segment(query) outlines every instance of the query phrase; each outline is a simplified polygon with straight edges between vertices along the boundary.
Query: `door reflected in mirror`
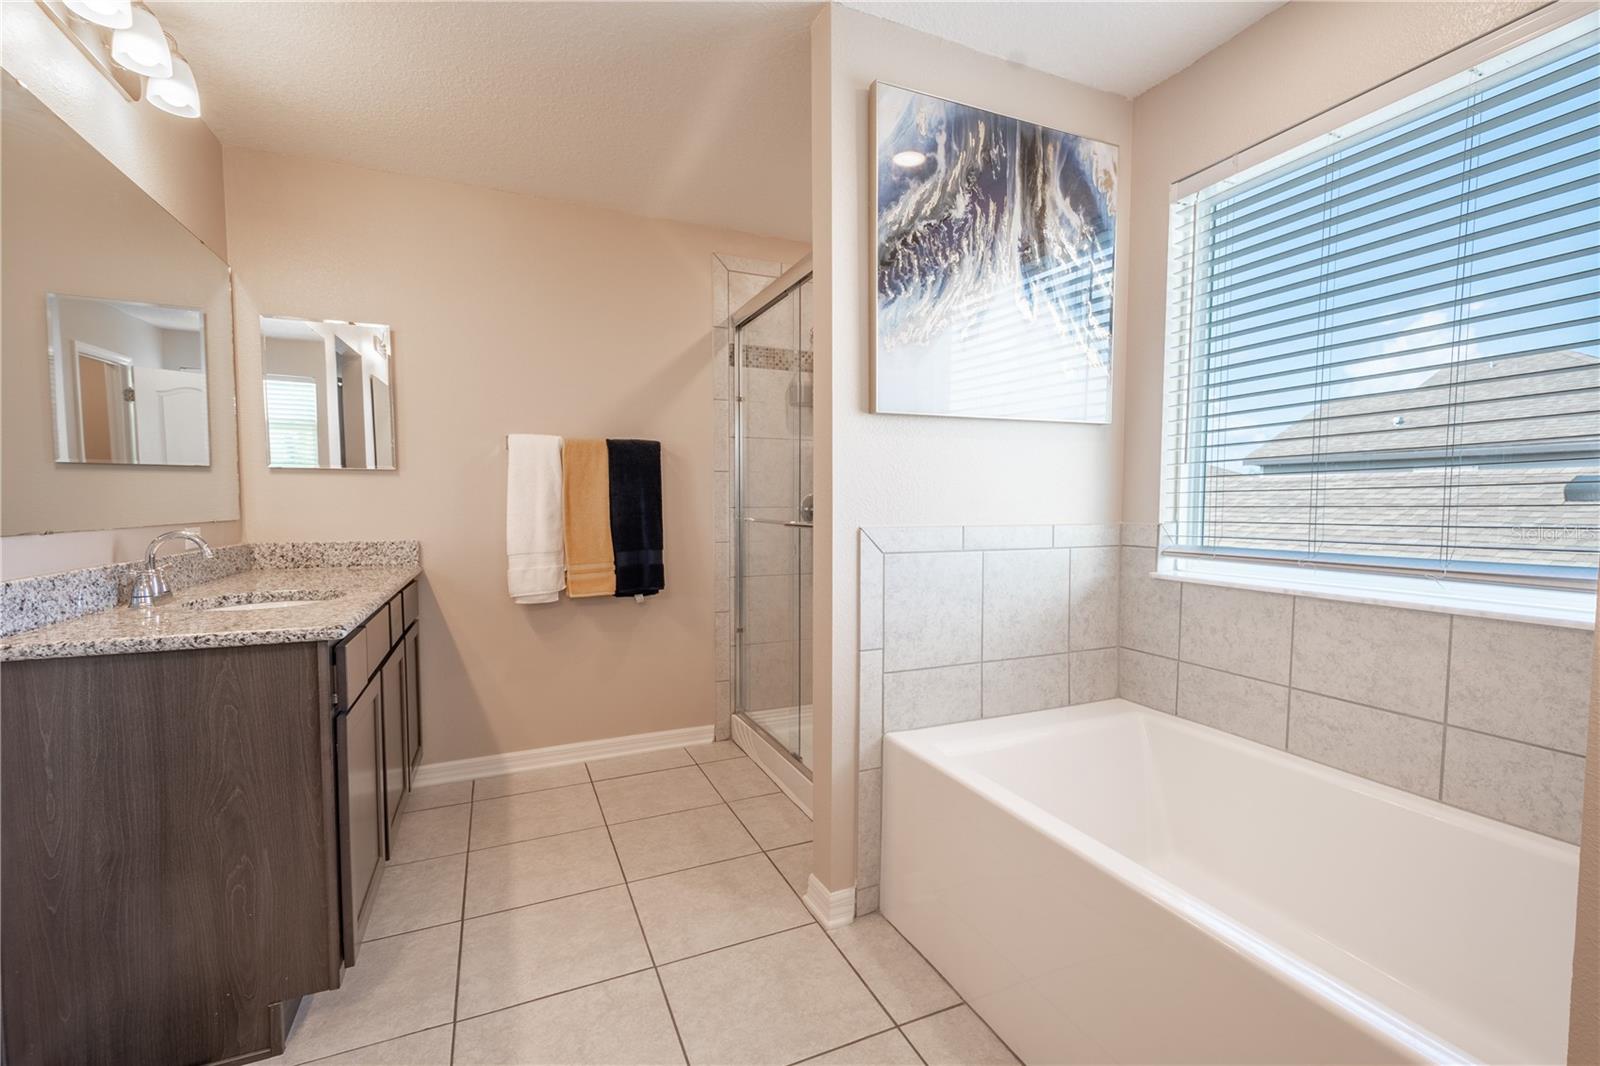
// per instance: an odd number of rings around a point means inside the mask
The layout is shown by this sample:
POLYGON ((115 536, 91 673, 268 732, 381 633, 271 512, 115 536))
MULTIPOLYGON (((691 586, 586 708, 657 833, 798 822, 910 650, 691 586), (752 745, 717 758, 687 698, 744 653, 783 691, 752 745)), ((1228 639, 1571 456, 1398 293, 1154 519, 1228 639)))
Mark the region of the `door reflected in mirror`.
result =
POLYGON ((203 312, 198 309, 49 293, 47 299, 55 460, 68 463, 206 466, 210 463, 203 312))
POLYGON ((389 326, 280 316, 261 316, 262 360, 269 466, 276 468, 358 469, 396 470, 393 364, 389 326))

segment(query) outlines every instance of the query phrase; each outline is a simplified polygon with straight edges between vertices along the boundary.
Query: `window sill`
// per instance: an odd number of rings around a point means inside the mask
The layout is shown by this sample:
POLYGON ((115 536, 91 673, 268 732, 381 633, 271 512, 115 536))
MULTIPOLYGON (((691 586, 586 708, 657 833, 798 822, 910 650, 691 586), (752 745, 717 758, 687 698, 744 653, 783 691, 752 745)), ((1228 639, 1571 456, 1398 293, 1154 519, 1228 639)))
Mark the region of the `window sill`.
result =
POLYGON ((1154 575, 1157 579, 1211 585, 1409 609, 1590 630, 1595 628, 1596 598, 1594 592, 1551 589, 1525 588, 1473 582, 1363 573, 1223 560, 1160 557, 1154 575))

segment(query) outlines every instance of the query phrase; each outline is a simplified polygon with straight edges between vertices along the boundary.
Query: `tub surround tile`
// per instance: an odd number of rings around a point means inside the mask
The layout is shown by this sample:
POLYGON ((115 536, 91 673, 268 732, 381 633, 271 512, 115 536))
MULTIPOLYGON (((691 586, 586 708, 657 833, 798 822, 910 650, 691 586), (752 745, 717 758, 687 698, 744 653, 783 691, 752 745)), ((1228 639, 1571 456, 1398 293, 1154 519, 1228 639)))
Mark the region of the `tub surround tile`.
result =
POLYGON ((977 662, 982 648, 984 555, 957 551, 887 555, 885 559, 884 648, 886 670, 895 671, 977 662))
POLYGON ((713 641, 714 661, 713 682, 718 683, 730 681, 732 672, 732 616, 730 611, 715 611, 713 618, 713 641))
POLYGON ((793 1063, 892 1028, 892 1023, 823 931, 812 922, 800 928, 661 967, 660 976, 691 1063, 793 1063))
POLYGON ((1594 644, 1593 634, 1587 631, 1459 616, 1454 620, 1448 719, 1450 724, 1581 755, 1586 750, 1589 696, 1594 644))
POLYGON ((883 553, 900 553, 942 551, 958 551, 963 548, 964 538, 963 526, 930 526, 926 527, 867 527, 863 531, 883 553))
POLYGON ((680 1064, 684 1062, 676 1031, 659 982, 654 972, 639 972, 462 1021, 456 1028, 453 1061, 447 1039, 443 1057, 417 1060, 430 1063, 454 1062, 460 1066, 502 1066, 508 1062, 529 1066, 614 1066, 618 1064, 680 1064))
POLYGON ((1078 524, 1076 525, 1057 525, 1053 527, 1053 546, 1059 548, 1108 546, 1113 547, 1122 544, 1120 526, 1116 524, 1078 524))
POLYGON ((975 719, 982 716, 981 664, 973 663, 966 665, 883 674, 883 729, 884 733, 975 719))
MULTIPOLYGON (((1048 549, 986 552, 982 554, 982 604, 981 647, 984 661, 1060 653, 1068 650, 1069 600, 1071 553, 1070 549, 1048 549)), ((899 669, 892 659, 886 662, 886 669, 899 669)))
POLYGON ((876 885, 870 886, 858 886, 856 892, 856 905, 855 912, 858 917, 879 911, 880 897, 880 887, 876 885))
POLYGON ((1083 547, 1071 549, 1069 649, 1075 651, 1116 647, 1119 635, 1119 599, 1120 547, 1083 547))
POLYGON ((1181 661, 1179 665, 1177 715, 1279 749, 1285 747, 1288 711, 1288 688, 1282 686, 1181 661))
POLYGON ((1152 577, 1156 564, 1156 552, 1150 548, 1124 546, 1120 552, 1119 607, 1120 646, 1176 659, 1179 651, 1179 621, 1182 586, 1175 582, 1161 581, 1152 577))
POLYGON ((1016 1066, 1018 1061, 1005 1045, 969 1007, 962 1005, 904 1026, 902 1030, 928 1066, 1016 1066))
POLYGON ((1443 800, 1453 805, 1575 844, 1579 841, 1583 797, 1584 758, 1578 756, 1455 728, 1448 728, 1444 752, 1443 800))
POLYGON ((1291 692, 1287 748, 1291 753, 1432 799, 1439 798, 1444 726, 1436 723, 1298 690, 1291 692))
POLYGON ((757 854, 634 882, 629 886, 653 957, 658 965, 810 923, 810 914, 766 856, 757 854), (717 907, 707 908, 707 899, 720 901, 717 907))
MULTIPOLYGON (((988 718, 1066 706, 1072 701, 1069 680, 1069 654, 1043 656, 982 663, 981 715, 988 718)), ((877 763, 881 762, 881 744, 877 763)))
POLYGON ((469 918, 620 884, 624 880, 607 829, 600 827, 472 851, 468 858, 464 915, 469 918))
POLYGON ((1116 698, 1119 688, 1118 673, 1119 665, 1118 648, 1106 648, 1089 651, 1080 651, 1069 653, 1069 704, 1074 705, 1116 698))
POLYGON ((857 808, 857 884, 876 885, 880 883, 881 828, 882 822, 882 768, 859 772, 857 808))
POLYGON ((858 660, 858 767, 864 769, 881 765, 884 721, 883 710, 883 686, 882 651, 867 651, 860 653, 858 660))
POLYGON ((1053 527, 1046 525, 1009 525, 1005 526, 963 526, 963 548, 968 551, 979 550, 1009 550, 1016 549, 1049 548, 1054 546, 1053 527))
POLYGON ((882 649, 884 636, 884 554, 863 532, 860 536, 859 624, 859 649, 863 651, 882 649))
POLYGON ((1118 648, 1118 692, 1121 697, 1149 708, 1169 714, 1176 712, 1178 664, 1177 660, 1125 648, 1118 648))
POLYGON ((1295 602, 1293 626, 1293 687, 1370 706, 1439 721, 1444 719, 1445 692, 1451 643, 1451 619, 1448 615, 1298 596, 1295 602))
POLYGON ((457 1018, 466 1018, 651 967, 652 963, 626 887, 618 886, 467 920, 462 927, 457 1018))
POLYGON ((1155 548, 1159 546, 1159 525, 1155 523, 1139 523, 1123 522, 1121 526, 1121 543, 1130 546, 1144 548, 1155 548))
POLYGON ((1294 617, 1294 598, 1284 595, 1199 584, 1182 585, 1182 611, 1179 660, 1281 685, 1290 682, 1290 656, 1294 617))
POLYGON ((875 914, 828 932, 852 966, 896 1023, 904 1023, 959 1004, 961 1000, 939 974, 903 936, 883 917, 875 914))

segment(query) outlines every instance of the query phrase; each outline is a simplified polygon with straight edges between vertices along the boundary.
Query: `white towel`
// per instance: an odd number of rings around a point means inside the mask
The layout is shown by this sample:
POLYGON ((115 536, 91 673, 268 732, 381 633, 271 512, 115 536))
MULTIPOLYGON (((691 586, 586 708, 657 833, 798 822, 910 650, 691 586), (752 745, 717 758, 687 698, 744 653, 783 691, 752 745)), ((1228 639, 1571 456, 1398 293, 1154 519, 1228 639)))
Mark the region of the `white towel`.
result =
POLYGON ((508 439, 506 527, 509 593, 516 604, 556 603, 565 584, 564 534, 562 502, 562 438, 548 435, 513 434, 508 439))

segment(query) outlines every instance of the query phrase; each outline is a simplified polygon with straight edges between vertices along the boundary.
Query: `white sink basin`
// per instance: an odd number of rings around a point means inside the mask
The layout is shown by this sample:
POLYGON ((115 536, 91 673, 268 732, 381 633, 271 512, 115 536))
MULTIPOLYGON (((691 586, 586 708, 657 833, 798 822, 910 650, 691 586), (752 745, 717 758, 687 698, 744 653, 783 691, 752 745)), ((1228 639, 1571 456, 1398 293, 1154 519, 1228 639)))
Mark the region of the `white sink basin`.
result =
POLYGON ((210 613, 269 610, 304 606, 320 602, 316 600, 307 599, 303 600, 294 600, 235 604, 204 609, 210 613))

